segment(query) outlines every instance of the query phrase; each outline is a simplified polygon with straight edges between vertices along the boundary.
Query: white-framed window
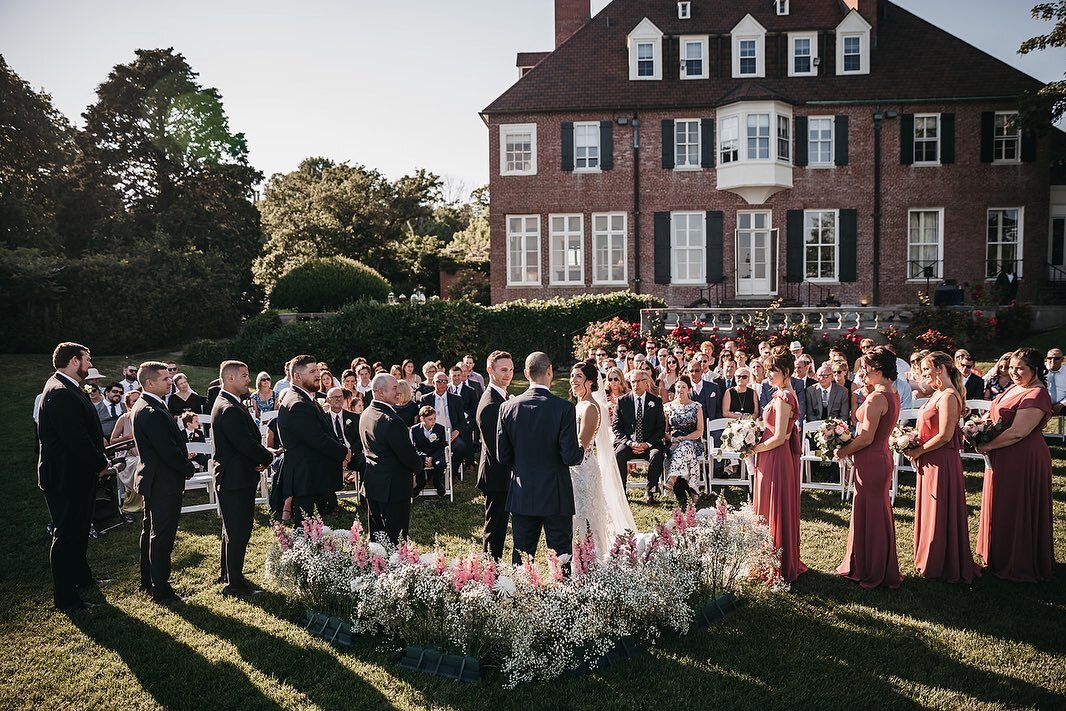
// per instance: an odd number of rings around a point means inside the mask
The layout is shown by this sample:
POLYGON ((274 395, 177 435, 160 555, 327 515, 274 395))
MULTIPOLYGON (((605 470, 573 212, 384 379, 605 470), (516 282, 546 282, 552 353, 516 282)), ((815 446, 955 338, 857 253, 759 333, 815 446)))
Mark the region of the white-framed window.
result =
POLYGON ((691 2, 686 0, 684 1, 678 2, 678 19, 690 19, 691 15, 691 2))
POLYGON ((789 0, 775 0, 776 14, 780 16, 787 16, 789 13, 789 0))
POLYGON ((745 157, 749 160, 759 160, 770 159, 770 114, 753 113, 747 115, 746 128, 747 148, 745 157))
POLYGON ((838 281, 839 265, 838 210, 805 210, 804 215, 804 276, 807 281, 838 281))
POLYGON ((551 214, 549 218, 549 284, 554 285, 584 285, 584 247, 583 214, 551 214))
POLYGON ((808 117, 808 165, 833 165, 834 161, 833 149, 834 139, 834 117, 822 117, 808 117))
POLYGON ((593 266, 592 279, 593 285, 625 285, 627 281, 627 214, 623 212, 615 213, 593 213, 591 217, 592 221, 592 262, 593 266))
POLYGON ((537 147, 536 124, 500 124, 500 160, 499 171, 501 176, 522 175, 535 175, 537 171, 537 147))
POLYGON ((908 210, 908 227, 907 278, 912 280, 939 279, 942 275, 944 208, 926 208, 908 210))
POLYGON ((790 131, 791 121, 789 116, 777 115, 777 160, 790 161, 791 145, 790 131))
POLYGON ((598 122, 574 122, 574 165, 575 171, 598 171, 600 167, 599 151, 600 131, 600 126, 598 122))
POLYGON ((914 164, 938 164, 940 160, 939 141, 939 122, 940 118, 939 114, 914 114, 914 164))
POLYGON ((541 282, 540 269, 540 215, 508 215, 505 217, 507 234, 507 286, 539 286, 541 282))
POLYGON ((1023 208, 989 208, 987 214, 986 253, 986 278, 995 279, 1002 270, 1002 267, 1010 263, 1019 279, 1022 275, 1023 217, 1023 208))
POLYGON ((871 25, 856 11, 852 9, 836 27, 836 75, 870 74, 870 41, 871 25))
POLYGON ((735 162, 739 160, 739 116, 730 116, 722 118, 719 122, 719 164, 727 164, 735 162))
POLYGON ((842 51, 842 71, 845 73, 856 73, 861 71, 862 67, 862 45, 863 39, 862 35, 846 35, 842 37, 843 48, 842 51))
POLYGON ((1021 153, 1021 134, 1017 112, 996 112, 994 119, 994 135, 993 158, 995 162, 1019 162, 1021 153))
POLYGON ((789 47, 790 55, 788 76, 817 76, 817 35, 813 33, 789 33, 789 47))
POLYGON ((709 77, 707 60, 708 52, 708 37, 682 37, 680 41, 681 53, 680 79, 700 79, 709 77))
POLYGON ((662 80, 662 43, 663 33, 646 16, 629 34, 627 40, 629 55, 629 80, 662 80))
POLYGON ((675 135, 675 144, 674 148, 675 162, 675 169, 689 169, 701 167, 700 130, 700 121, 696 119, 681 119, 674 122, 675 135))
POLYGON ((705 274, 706 262, 706 244, 705 231, 706 215, 702 212, 676 212, 671 214, 671 284, 702 284, 706 282, 705 274))
POLYGON ((732 57, 732 74, 733 78, 765 77, 765 28, 748 13, 731 31, 732 57))

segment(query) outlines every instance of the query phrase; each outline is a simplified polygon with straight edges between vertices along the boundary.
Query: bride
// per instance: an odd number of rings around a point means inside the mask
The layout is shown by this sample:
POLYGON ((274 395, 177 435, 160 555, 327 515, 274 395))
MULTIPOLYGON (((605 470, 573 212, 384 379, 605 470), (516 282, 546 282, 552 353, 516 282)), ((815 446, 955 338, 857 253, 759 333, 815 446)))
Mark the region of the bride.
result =
POLYGON ((583 537, 587 529, 591 530, 599 556, 604 556, 613 546, 616 536, 628 530, 636 532, 636 528, 618 469, 611 442, 610 425, 606 421, 607 405, 595 361, 591 359, 574 365, 569 380, 572 392, 578 401, 576 406, 578 439, 586 454, 582 463, 571 468, 575 505, 575 536, 583 537))

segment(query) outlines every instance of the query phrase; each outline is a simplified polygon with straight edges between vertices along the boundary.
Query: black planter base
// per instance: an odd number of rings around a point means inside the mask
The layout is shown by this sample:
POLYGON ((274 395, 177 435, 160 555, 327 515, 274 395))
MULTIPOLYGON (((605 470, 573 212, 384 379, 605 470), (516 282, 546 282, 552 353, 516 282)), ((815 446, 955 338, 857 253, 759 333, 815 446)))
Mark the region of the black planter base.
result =
POLYGON ((405 648, 403 655, 397 664, 400 668, 458 681, 473 683, 481 681, 483 673, 480 661, 473 657, 455 654, 448 654, 437 648, 411 645, 405 648))
POLYGON ((313 635, 337 646, 348 647, 352 646, 352 633, 351 624, 340 618, 331 616, 308 609, 305 613, 302 626, 313 635))

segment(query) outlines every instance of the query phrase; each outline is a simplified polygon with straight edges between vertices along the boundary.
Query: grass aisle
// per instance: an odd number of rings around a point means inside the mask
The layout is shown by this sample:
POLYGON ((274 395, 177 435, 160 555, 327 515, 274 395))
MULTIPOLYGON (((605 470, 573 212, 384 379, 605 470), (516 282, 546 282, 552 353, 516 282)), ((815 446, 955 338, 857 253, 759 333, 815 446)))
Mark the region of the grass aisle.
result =
MULTIPOLYGON (((302 613, 271 591, 250 603, 221 598, 217 584, 220 520, 212 511, 183 516, 174 556, 174 584, 188 604, 162 609, 137 592, 137 522, 90 542, 89 559, 96 575, 112 580, 88 599, 106 604, 73 620, 51 611, 44 498, 36 487, 31 402, 50 371, 45 356, 3 356, 0 453, 8 465, 7 545, 0 548, 0 631, 6 644, 0 659, 0 697, 8 708, 343 708, 373 709, 652 708, 678 703, 699 708, 908 708, 916 705, 945 708, 1063 707, 1066 690, 1066 449, 1055 445, 1054 506, 1058 580, 1044 585, 1010 584, 985 575, 969 587, 934 583, 914 577, 912 552, 914 478, 905 474, 895 508, 900 563, 906 579, 899 591, 865 591, 833 574, 844 550, 851 507, 833 493, 803 493, 801 553, 812 570, 783 595, 758 592, 726 623, 683 637, 667 636, 649 653, 632 662, 577 679, 504 691, 496 673, 480 686, 461 685, 394 669, 398 646, 379 640, 359 640, 351 650, 338 651, 304 633, 293 621, 302 613)), ((469 475, 458 487, 455 504, 417 501, 412 514, 412 536, 424 547, 436 538, 454 554, 474 545, 480 534, 482 502, 469 475)), ((266 511, 260 508, 246 567, 257 581, 271 540, 266 511)), ((972 537, 976 535, 982 475, 968 462, 967 484, 972 537)), ((645 529, 668 516, 668 504, 651 507, 633 501, 637 524, 645 529)), ((189 368, 194 388, 203 393, 212 374, 205 369, 189 368)), ((342 517, 327 524, 348 527, 357 511, 348 500, 342 517)), ((104 357, 95 365, 106 374, 119 373, 119 360, 104 357)), ((731 503, 739 504, 740 488, 726 492, 731 503)))

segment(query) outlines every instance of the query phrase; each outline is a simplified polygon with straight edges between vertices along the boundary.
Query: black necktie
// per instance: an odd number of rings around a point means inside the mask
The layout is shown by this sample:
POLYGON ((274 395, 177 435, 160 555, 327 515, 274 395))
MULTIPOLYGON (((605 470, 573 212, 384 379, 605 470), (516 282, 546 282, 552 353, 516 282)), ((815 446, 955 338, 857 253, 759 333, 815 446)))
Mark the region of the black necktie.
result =
POLYGON ((643 422, 644 418, 642 397, 638 397, 636 400, 636 410, 635 423, 634 438, 636 442, 643 442, 643 422))
POLYGON ((111 411, 111 416, 114 420, 118 418, 117 410, 116 412, 117 405, 113 403, 110 407, 111 411))
POLYGON ((335 416, 334 420, 335 430, 338 438, 342 443, 344 440, 343 431, 341 423, 339 416, 335 416))

